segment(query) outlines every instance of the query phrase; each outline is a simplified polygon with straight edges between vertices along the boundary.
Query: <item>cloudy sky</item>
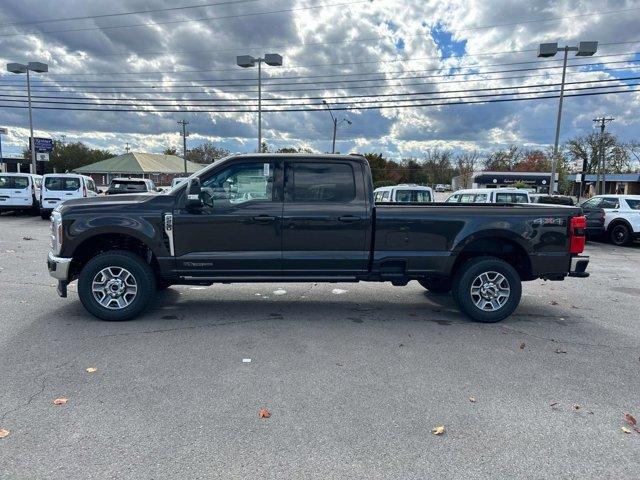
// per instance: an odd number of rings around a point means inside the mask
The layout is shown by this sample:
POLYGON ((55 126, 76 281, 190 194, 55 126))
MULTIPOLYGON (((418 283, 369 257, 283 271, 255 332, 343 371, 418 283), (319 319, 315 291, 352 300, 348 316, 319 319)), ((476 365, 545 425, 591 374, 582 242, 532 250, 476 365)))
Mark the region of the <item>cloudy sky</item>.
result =
MULTIPOLYGON (((537 59, 537 44, 558 41, 563 45, 592 40, 601 42, 595 57, 569 57, 562 140, 594 131, 592 118, 603 115, 616 117, 609 129, 625 140, 640 138, 640 1, 484 0, 453 1, 427 0, 116 0, 107 3, 84 0, 3 0, 0 4, 0 58, 3 63, 37 61, 49 63, 49 73, 31 74, 36 135, 78 141, 121 154, 128 143, 133 150, 159 152, 170 146, 181 148, 177 120, 189 120, 189 147, 209 140, 232 151, 254 151, 257 146, 257 69, 236 67, 236 55, 282 54, 284 66, 263 66, 263 136, 271 148, 294 146, 324 152, 331 149, 332 122, 322 100, 329 102, 340 122, 338 130, 337 151, 380 151, 392 158, 422 157, 426 149, 438 147, 485 152, 512 144, 541 149, 553 143, 562 58, 537 59)), ((28 128, 25 75, 0 74, 0 125, 10 130, 3 138, 3 155, 14 156, 27 146, 28 128)))

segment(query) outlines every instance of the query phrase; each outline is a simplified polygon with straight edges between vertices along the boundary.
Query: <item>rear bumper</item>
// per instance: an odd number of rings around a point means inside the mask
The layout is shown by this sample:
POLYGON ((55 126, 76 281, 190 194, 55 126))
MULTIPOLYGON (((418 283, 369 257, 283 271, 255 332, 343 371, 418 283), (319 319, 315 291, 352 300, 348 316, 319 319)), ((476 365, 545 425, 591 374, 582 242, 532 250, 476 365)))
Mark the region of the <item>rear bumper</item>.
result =
POLYGON ((599 236, 605 234, 606 230, 605 230, 604 226, 600 227, 588 227, 584 230, 588 236, 599 236))
POLYGON ((586 270, 589 263, 589 256, 576 256, 571 258, 571 263, 570 270, 568 275, 571 277, 577 277, 584 278, 590 275, 586 270))

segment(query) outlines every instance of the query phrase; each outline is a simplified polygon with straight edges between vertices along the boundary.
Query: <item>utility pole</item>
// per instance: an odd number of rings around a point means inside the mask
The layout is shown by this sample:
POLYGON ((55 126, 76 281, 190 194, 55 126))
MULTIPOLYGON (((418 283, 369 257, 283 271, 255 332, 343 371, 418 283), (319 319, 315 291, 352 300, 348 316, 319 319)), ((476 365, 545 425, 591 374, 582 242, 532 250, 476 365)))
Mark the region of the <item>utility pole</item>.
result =
POLYGON ((127 153, 129 153, 131 149, 130 150, 130 146, 129 142, 126 142, 125 151, 127 153))
POLYGON ((187 136, 190 134, 186 131, 186 127, 189 123, 189 122, 183 119, 183 120, 177 122, 178 124, 182 126, 182 130, 181 135, 183 138, 183 152, 184 168, 184 172, 187 173, 187 151, 186 142, 187 136))
POLYGON ((604 143, 605 135, 605 128, 606 124, 611 122, 615 119, 611 117, 598 117, 593 119, 593 123, 600 123, 600 148, 597 173, 596 192, 598 194, 604 194, 606 189, 605 164, 605 141, 604 143))

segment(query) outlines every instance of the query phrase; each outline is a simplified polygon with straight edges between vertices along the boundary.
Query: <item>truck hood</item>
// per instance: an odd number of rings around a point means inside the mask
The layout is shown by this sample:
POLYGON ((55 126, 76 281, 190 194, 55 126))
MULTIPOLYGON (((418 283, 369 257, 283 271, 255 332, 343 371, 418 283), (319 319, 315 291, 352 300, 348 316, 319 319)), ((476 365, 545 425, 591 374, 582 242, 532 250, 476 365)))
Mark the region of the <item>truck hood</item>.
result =
POLYGON ((108 207, 132 205, 144 203, 158 197, 158 194, 150 194, 143 193, 139 194, 124 194, 109 196, 102 196, 81 198, 65 201, 60 208, 60 212, 64 213, 71 210, 74 210, 78 207, 108 207))

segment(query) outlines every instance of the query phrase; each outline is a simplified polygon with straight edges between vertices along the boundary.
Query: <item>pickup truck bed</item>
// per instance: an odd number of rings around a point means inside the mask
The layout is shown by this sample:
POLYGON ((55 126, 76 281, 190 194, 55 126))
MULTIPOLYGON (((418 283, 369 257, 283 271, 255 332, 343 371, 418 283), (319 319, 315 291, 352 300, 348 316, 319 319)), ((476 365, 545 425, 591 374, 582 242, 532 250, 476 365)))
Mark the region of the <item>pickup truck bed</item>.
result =
POLYGON ((129 195, 71 200, 52 214, 53 247, 48 260, 51 275, 59 280, 59 293, 65 297, 67 284, 77 279, 80 299, 89 312, 106 320, 128 320, 143 311, 156 290, 175 284, 203 284, 257 281, 388 281, 398 286, 416 280, 433 293, 452 292, 461 310, 473 319, 486 322, 502 320, 514 311, 520 300, 521 282, 538 278, 561 281, 567 276, 587 277, 588 257, 579 256, 584 246, 584 219, 579 208, 543 205, 501 204, 374 204, 370 167, 363 157, 348 155, 253 154, 232 156, 205 168, 164 195, 129 195))

